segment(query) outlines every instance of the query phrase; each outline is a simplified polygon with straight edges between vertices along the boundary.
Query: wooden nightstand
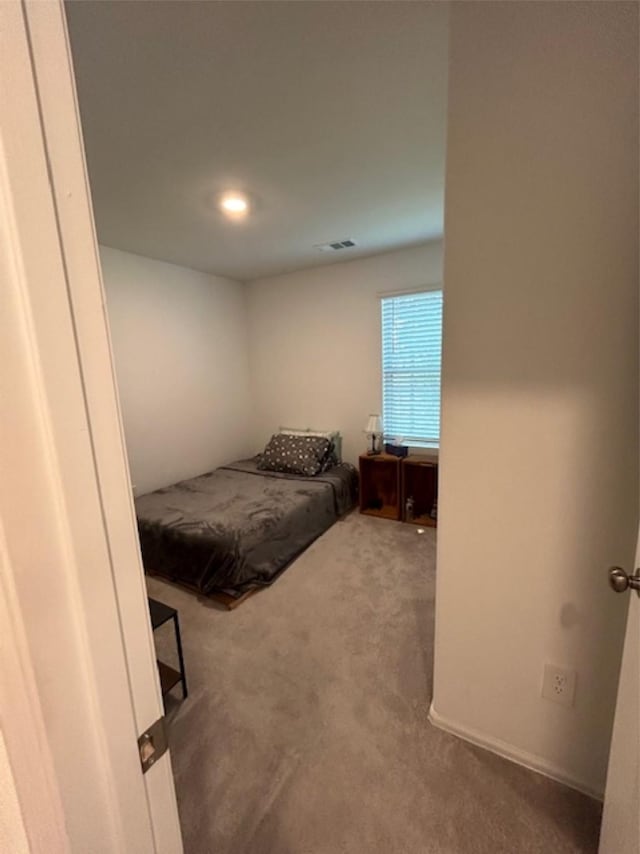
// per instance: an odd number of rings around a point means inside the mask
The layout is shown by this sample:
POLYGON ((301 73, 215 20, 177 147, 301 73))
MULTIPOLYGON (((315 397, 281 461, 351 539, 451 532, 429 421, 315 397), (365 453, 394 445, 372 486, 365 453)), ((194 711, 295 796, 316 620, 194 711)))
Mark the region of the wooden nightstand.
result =
POLYGON ((395 520, 401 520, 401 507, 400 458, 386 454, 369 455, 363 454, 359 456, 360 490, 360 513, 395 520))
POLYGON ((404 521, 423 526, 436 526, 438 486, 438 457, 429 455, 411 455, 403 458, 401 466, 401 501, 402 517, 404 521), (406 508, 408 498, 413 500, 413 513, 412 518, 407 518, 406 508))
POLYGON ((360 511, 365 514, 393 520, 400 520, 422 526, 437 527, 438 457, 431 455, 413 455, 402 458, 386 454, 370 455, 362 454, 359 458, 360 484, 360 511), (413 511, 410 519, 407 515, 407 499, 412 501, 413 511))

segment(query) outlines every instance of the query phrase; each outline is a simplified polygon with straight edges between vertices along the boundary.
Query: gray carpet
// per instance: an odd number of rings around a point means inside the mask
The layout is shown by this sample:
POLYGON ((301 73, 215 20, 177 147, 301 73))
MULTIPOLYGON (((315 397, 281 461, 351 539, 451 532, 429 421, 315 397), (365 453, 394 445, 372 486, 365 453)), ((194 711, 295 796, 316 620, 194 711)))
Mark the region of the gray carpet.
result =
MULTIPOLYGON (((601 808, 588 798, 435 729, 427 720, 432 674, 435 531, 418 536, 415 527, 353 514, 318 539, 273 585, 230 612, 171 585, 150 578, 149 594, 179 609, 190 692, 187 702, 170 704, 172 754, 186 854, 476 854, 559 854, 596 851, 601 808)), ((156 635, 162 655, 170 655, 171 639, 168 625, 156 635)))

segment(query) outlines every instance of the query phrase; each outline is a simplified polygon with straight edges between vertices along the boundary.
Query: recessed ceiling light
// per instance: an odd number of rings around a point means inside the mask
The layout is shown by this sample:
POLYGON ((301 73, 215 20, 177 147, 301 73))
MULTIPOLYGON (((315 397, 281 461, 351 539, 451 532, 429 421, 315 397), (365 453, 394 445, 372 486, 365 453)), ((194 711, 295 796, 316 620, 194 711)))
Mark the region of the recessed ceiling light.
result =
POLYGON ((224 194, 221 198, 219 204, 222 211, 228 215, 234 217, 241 216, 247 213, 249 207, 247 198, 241 194, 233 192, 229 192, 224 194))

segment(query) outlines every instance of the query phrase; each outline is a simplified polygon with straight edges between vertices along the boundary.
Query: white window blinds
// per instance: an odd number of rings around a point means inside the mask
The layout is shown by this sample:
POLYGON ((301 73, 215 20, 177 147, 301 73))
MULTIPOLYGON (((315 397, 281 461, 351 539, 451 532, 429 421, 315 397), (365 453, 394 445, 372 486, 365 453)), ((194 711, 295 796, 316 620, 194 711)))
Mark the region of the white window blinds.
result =
POLYGON ((407 445, 426 446, 439 444, 440 429, 440 393, 443 295, 441 289, 381 298, 382 324, 383 427, 385 438, 401 438, 407 445))

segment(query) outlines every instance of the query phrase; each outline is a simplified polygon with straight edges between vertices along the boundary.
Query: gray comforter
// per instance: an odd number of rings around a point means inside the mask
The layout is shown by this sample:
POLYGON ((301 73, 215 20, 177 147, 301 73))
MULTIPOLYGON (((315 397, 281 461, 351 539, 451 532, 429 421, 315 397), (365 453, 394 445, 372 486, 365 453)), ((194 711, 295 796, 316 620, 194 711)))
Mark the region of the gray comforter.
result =
POLYGON ((140 497, 135 501, 143 560, 146 569, 194 587, 205 594, 218 590, 238 595, 252 588, 270 584, 287 564, 354 505, 357 479, 353 466, 340 465, 314 477, 307 477, 260 471, 255 458, 241 461, 140 497))

